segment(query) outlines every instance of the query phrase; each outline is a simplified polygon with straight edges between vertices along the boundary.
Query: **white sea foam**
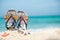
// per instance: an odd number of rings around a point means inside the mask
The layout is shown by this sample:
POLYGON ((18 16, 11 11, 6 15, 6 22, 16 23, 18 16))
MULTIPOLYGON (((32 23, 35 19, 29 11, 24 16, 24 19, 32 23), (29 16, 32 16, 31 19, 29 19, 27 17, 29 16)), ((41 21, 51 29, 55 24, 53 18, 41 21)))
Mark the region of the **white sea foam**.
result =
POLYGON ((46 31, 51 31, 60 29, 60 28, 55 28, 49 27, 51 28, 47 28, 39 29, 29 29, 28 31, 33 34, 36 33, 46 31))

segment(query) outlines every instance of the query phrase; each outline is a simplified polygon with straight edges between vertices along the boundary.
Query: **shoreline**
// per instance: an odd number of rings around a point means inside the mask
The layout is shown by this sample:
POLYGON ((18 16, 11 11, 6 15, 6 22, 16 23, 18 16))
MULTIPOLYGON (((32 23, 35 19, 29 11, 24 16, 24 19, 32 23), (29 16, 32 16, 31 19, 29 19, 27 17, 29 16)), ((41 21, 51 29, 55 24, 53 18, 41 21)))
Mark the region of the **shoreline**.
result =
MULTIPOLYGON (((28 29, 27 31, 31 33, 36 33, 44 31, 55 30, 56 30, 60 29, 60 28, 45 28, 41 29, 28 29)), ((6 30, 1 32, 0 33, 0 34, 5 33, 3 32, 8 31, 6 30)), ((10 31, 11 31, 11 30, 10 29, 10 31)))

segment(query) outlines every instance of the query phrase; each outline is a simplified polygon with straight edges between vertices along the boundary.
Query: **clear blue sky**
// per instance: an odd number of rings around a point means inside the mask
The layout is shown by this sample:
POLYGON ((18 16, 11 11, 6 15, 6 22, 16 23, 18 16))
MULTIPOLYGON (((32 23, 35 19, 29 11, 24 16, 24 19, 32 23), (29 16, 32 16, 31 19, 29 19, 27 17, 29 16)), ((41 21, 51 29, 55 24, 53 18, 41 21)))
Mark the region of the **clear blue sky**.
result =
POLYGON ((7 10, 11 8, 15 9, 16 11, 21 10, 23 10, 28 13, 29 16, 35 16, 48 15, 60 15, 60 0, 0 0, 0 17, 4 15, 7 10))

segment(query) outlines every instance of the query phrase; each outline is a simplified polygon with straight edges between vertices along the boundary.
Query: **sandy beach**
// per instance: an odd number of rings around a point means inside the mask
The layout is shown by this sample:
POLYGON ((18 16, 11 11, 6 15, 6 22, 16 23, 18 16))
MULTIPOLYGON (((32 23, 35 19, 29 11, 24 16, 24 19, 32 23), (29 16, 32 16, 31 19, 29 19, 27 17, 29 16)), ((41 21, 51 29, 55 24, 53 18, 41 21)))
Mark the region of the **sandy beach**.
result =
POLYGON ((27 35, 25 35, 20 33, 19 34, 17 30, 13 31, 6 31, 4 32, 9 33, 9 35, 5 37, 2 37, 1 35, 4 33, 0 34, 0 39, 1 40, 60 40, 60 28, 56 28, 54 29, 45 29, 38 32, 34 32, 27 35))

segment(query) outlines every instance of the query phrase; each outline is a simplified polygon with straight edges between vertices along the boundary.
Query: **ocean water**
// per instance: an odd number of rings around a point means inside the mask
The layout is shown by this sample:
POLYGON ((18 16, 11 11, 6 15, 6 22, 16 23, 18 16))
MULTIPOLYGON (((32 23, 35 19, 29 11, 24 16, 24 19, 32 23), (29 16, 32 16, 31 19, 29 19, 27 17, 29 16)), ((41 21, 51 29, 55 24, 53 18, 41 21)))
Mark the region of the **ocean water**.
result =
POLYGON ((51 28, 51 27, 55 28, 59 28, 60 26, 60 16, 37 16, 33 17, 30 17, 29 19, 29 23, 28 24, 29 28, 33 29, 34 27, 34 29, 43 28, 51 28))
MULTIPOLYGON (((28 25, 28 29, 36 29, 34 30, 38 29, 42 29, 53 28, 60 28, 60 16, 29 16, 28 25)), ((6 30, 5 25, 5 23, 4 18, 0 18, 0 32, 1 32, 6 30)))

